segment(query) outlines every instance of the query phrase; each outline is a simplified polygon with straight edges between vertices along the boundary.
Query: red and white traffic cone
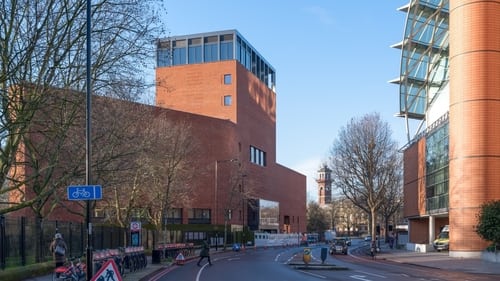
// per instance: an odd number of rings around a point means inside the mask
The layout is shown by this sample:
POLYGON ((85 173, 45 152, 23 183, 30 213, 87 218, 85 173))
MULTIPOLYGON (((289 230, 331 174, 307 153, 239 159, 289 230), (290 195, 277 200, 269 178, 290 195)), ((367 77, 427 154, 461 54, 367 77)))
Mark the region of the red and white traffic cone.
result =
POLYGON ((184 265, 185 261, 185 257, 183 256, 182 252, 179 252, 179 253, 176 258, 176 264, 179 265, 184 265))

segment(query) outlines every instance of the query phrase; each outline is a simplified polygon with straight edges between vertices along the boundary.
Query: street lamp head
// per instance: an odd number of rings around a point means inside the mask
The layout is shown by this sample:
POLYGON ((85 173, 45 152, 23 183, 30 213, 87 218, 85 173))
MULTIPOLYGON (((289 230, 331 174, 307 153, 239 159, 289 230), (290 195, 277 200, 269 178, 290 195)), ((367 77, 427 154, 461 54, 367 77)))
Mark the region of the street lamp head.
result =
POLYGON ((216 163, 233 162, 239 162, 239 159, 238 158, 234 158, 232 159, 220 160, 216 160, 216 163))

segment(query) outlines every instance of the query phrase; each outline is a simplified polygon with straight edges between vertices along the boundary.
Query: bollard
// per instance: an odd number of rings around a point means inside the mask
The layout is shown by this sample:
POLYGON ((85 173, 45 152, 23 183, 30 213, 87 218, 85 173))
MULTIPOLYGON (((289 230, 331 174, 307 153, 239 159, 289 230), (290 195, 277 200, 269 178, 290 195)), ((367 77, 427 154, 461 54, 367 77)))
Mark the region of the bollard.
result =
POLYGON ((309 264, 309 263, 311 260, 311 249, 309 248, 304 248, 303 253, 303 260, 305 264, 309 264))
POLYGON ((323 265, 325 261, 327 256, 327 248, 321 248, 321 257, 322 263, 323 265))

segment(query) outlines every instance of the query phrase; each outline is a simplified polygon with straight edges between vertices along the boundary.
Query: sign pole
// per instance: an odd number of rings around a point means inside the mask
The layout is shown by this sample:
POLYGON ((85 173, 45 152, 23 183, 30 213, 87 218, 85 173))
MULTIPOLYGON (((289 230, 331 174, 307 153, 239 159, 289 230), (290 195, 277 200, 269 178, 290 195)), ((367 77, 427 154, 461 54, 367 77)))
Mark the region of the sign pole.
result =
MULTIPOLYGON (((87 0, 86 3, 86 184, 90 186, 91 180, 91 0, 87 0)), ((93 271, 92 264, 93 266, 92 247, 92 235, 91 212, 91 201, 87 199, 86 206, 87 241, 87 259, 86 263, 87 267, 87 280, 91 280, 93 271)))

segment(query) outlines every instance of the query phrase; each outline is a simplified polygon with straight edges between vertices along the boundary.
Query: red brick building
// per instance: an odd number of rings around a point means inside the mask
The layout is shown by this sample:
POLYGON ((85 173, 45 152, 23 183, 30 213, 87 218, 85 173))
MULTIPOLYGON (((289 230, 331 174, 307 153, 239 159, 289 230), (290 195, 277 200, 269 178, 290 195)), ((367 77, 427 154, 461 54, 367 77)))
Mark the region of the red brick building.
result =
POLYGON ((226 201, 227 192, 221 192, 225 185, 220 181, 229 166, 234 165, 233 158, 245 167, 244 183, 246 187, 255 193, 254 200, 263 200, 260 205, 272 205, 277 218, 266 218, 262 207, 257 211, 245 206, 238 210, 232 210, 232 219, 228 222, 234 225, 250 226, 252 230, 263 230, 281 232, 306 232, 306 177, 276 162, 276 108, 275 71, 255 49, 235 30, 224 31, 173 37, 158 41, 156 78, 157 82, 156 102, 157 106, 193 114, 200 115, 196 124, 200 131, 207 131, 199 138, 206 148, 205 155, 200 155, 200 162, 213 165, 215 173, 201 180, 200 193, 193 195, 197 198, 195 207, 210 210, 211 224, 221 224, 224 220, 224 211, 220 203, 226 201), (209 124, 217 128, 206 130, 209 124))
MULTIPOLYGON (((157 107, 116 100, 112 102, 125 112, 145 112, 153 118, 164 116, 170 120, 176 120, 189 123, 191 132, 201 147, 195 159, 191 159, 199 172, 192 175, 187 179, 193 191, 188 205, 179 204, 172 207, 167 215, 167 222, 170 230, 220 231, 224 229, 226 214, 229 230, 241 230, 246 227, 251 230, 284 233, 306 232, 306 176, 276 163, 276 110, 275 71, 236 30, 169 38, 158 42, 158 65, 156 71, 157 86, 156 101, 157 107), (237 186, 248 195, 238 204, 227 205, 235 181, 230 177, 236 170, 239 174, 237 186)), ((57 209, 46 219, 77 220, 82 218, 57 209)), ((109 99, 100 97, 93 98, 94 110, 109 108, 109 99)), ((102 216, 98 201, 94 221, 98 222, 102 216)), ((69 207, 78 213, 83 213, 85 209, 69 207)), ((17 215, 29 215, 29 210, 22 210, 17 215)), ((72 202, 62 202, 67 205, 72 202)))

